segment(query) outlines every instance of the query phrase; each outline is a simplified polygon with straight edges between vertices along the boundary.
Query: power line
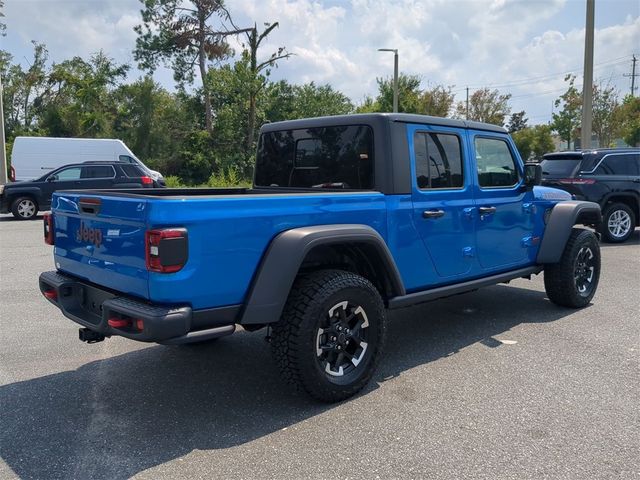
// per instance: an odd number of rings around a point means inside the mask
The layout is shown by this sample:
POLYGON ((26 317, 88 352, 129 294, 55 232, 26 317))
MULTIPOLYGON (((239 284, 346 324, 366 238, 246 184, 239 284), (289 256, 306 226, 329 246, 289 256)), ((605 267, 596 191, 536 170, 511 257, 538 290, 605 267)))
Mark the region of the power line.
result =
MULTIPOLYGON (((536 83, 562 75, 566 75, 574 73, 579 73, 581 67, 577 67, 573 69, 544 75, 543 76, 529 77, 502 84, 497 83, 493 83, 470 85, 469 88, 483 88, 487 87, 502 88, 513 86, 523 86, 532 83, 536 83)), ((627 54, 627 55, 597 63, 593 67, 597 66, 599 70, 604 67, 612 67, 617 65, 626 63, 629 57, 634 56, 631 54, 627 54)), ((465 90, 465 88, 460 88, 462 89, 453 90, 453 92, 461 92, 465 90)))

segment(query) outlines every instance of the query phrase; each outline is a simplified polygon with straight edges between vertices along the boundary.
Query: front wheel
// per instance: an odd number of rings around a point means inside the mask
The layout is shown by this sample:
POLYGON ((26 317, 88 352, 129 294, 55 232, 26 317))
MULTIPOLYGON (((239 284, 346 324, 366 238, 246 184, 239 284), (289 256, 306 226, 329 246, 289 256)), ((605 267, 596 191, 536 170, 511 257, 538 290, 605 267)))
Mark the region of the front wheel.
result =
POLYGON ((377 290, 367 279, 349 272, 337 270, 323 270, 299 277, 294 284, 279 322, 274 324, 271 344, 273 353, 283 375, 288 381, 317 399, 327 402, 341 401, 355 394, 365 386, 373 374, 382 353, 385 340, 386 324, 384 304, 377 290))
POLYGON ((595 294, 598 284, 601 264, 600 249, 597 238, 592 231, 581 229, 573 229, 564 249, 562 257, 558 263, 546 265, 544 271, 544 281, 546 293, 551 301, 558 305, 573 308, 580 308, 589 304, 595 294))

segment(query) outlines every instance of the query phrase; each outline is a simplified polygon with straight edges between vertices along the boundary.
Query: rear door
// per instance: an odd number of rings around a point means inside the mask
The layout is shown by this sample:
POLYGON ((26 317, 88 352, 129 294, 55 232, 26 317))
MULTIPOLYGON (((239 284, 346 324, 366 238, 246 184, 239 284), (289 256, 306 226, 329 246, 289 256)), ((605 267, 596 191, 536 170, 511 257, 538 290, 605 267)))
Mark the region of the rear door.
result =
POLYGON ((110 165, 85 165, 81 167, 81 178, 77 188, 82 189, 102 189, 113 188, 116 174, 114 167, 110 165))
POLYGON ((469 163, 464 153, 465 131, 451 128, 420 125, 408 126, 409 142, 412 148, 413 176, 412 194, 414 223, 422 239, 428 254, 440 279, 433 279, 434 282, 450 281, 471 271, 474 265, 474 246, 473 197, 469 177, 469 163))
POLYGON ((490 271, 514 267, 528 262, 528 247, 527 238, 533 234, 534 218, 533 193, 522 188, 522 176, 521 165, 515 152, 515 148, 505 135, 494 134, 487 132, 473 131, 470 136, 475 162, 475 172, 476 177, 475 198, 476 213, 475 218, 477 254, 480 265, 484 270, 490 271))

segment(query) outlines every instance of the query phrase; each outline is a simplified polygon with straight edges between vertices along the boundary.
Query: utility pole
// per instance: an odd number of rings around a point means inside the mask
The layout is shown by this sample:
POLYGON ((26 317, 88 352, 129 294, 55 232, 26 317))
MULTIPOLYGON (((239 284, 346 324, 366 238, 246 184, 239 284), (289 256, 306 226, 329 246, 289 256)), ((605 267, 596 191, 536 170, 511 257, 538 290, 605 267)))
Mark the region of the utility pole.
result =
POLYGON ((623 74, 623 76, 627 77, 631 77, 631 94, 632 98, 634 96, 634 92, 636 88, 635 85, 635 77, 640 76, 640 75, 636 74, 636 65, 637 59, 635 55, 635 53, 632 57, 632 73, 630 74, 623 74))
POLYGON ((470 119, 469 118, 469 87, 466 87, 466 120, 470 119))
POLYGON ((0 185, 5 185, 8 179, 7 176, 7 166, 6 162, 5 141, 4 119, 3 108, 3 92, 2 79, 0 74, 0 185))
POLYGON ((394 68, 393 101, 393 112, 396 113, 398 112, 398 94, 399 96, 398 88, 399 90, 398 83, 398 49, 390 49, 382 48, 377 51, 388 52, 394 52, 394 68))
POLYGON ((587 149, 591 148, 592 119, 593 109, 593 67, 594 45, 594 22, 595 0, 586 0, 586 15, 585 38, 585 51, 583 77, 583 100, 582 111, 581 134, 581 149, 587 149))

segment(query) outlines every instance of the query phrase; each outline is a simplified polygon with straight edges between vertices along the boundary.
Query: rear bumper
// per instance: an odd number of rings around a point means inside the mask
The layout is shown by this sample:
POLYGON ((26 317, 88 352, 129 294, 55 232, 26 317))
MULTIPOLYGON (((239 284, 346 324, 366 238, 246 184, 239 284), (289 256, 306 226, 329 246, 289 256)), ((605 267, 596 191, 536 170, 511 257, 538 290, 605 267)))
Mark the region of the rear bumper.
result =
POLYGON ((4 194, 0 194, 0 213, 10 213, 10 207, 7 202, 5 198, 4 194))
POLYGON ((116 335, 144 342, 179 343, 190 341, 194 333, 220 327, 230 327, 220 331, 231 332, 241 309, 240 305, 193 311, 189 305, 162 305, 145 303, 136 299, 119 295, 119 294, 61 273, 53 271, 41 273, 39 280, 40 290, 47 299, 61 310, 64 315, 75 322, 107 337, 116 335))

